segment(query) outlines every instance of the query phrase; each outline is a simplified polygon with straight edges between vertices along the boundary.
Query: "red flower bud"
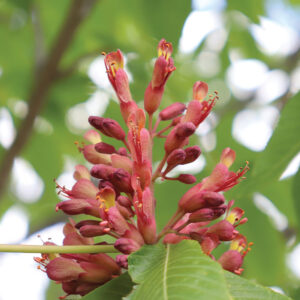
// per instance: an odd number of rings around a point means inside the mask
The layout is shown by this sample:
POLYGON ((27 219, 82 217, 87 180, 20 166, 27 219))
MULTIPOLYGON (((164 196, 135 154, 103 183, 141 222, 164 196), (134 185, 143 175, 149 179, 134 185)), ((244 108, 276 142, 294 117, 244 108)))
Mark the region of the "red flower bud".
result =
POLYGON ((177 126, 176 131, 176 136, 179 138, 186 138, 193 134, 195 132, 196 128, 192 122, 187 122, 182 124, 181 124, 177 126))
POLYGON ((204 191, 203 198, 205 200, 205 204, 209 207, 215 207, 221 205, 225 202, 225 199, 223 195, 219 193, 207 191, 204 191))
POLYGON ((127 220, 128 220, 134 216, 135 215, 134 212, 131 207, 127 207, 120 205, 117 201, 116 206, 123 217, 127 220))
POLYGON ((187 138, 195 132, 196 128, 191 122, 186 122, 188 123, 179 124, 171 130, 171 131, 168 135, 165 144, 165 150, 167 154, 178 148, 185 146, 188 141, 188 139, 187 138))
POLYGON ((97 194, 99 191, 98 189, 90 180, 86 179, 80 179, 75 183, 70 192, 68 192, 69 196, 73 198, 95 198, 97 194))
POLYGON ((172 121, 171 125, 174 126, 175 126, 180 123, 183 117, 184 116, 179 116, 175 118, 172 120, 172 121))
POLYGON ((112 154, 117 152, 115 148, 112 145, 102 142, 95 144, 95 150, 100 153, 105 154, 112 154))
POLYGON ((120 125, 119 124, 119 123, 114 120, 106 118, 105 117, 102 122, 103 129, 108 133, 108 135, 118 140, 124 140, 126 135, 124 131, 120 125))
POLYGON ((61 257, 57 257, 49 262, 49 263, 46 267, 46 271, 49 278, 56 281, 69 281, 78 279, 80 274, 84 272, 83 268, 76 262, 70 259, 65 258, 61 257))
POLYGON ((121 271, 115 260, 106 254, 102 253, 98 253, 96 254, 90 254, 89 257, 89 261, 100 266, 107 271, 108 271, 112 274, 116 275, 120 274, 120 270, 121 271))
POLYGON ((115 242, 114 247, 121 252, 125 254, 129 254, 138 250, 141 246, 135 241, 131 239, 125 238, 120 238, 115 242))
POLYGON ((121 196, 118 196, 117 201, 119 204, 125 207, 131 207, 132 205, 132 203, 129 198, 123 195, 119 195, 121 196))
POLYGON ((100 226, 99 224, 97 225, 84 225, 80 227, 80 234, 85 237, 90 237, 101 236, 107 233, 108 232, 104 229, 108 228, 104 226, 100 226))
POLYGON ((239 251, 233 250, 229 250, 222 254, 222 255, 218 260, 218 262, 222 265, 223 269, 227 270, 228 271, 233 272, 238 271, 236 272, 240 273, 239 271, 243 263, 243 258, 239 251))
POLYGON ((92 127, 93 126, 96 129, 103 133, 103 134, 107 135, 109 134, 105 132, 103 127, 102 124, 103 119, 102 117, 94 116, 90 116, 88 119, 88 121, 92 127))
POLYGON ((178 102, 177 102, 175 103, 174 103, 162 110, 159 114, 159 118, 164 121, 173 119, 178 116, 182 114, 186 108, 186 105, 182 103, 178 102))
POLYGON ((198 179, 194 176, 190 174, 180 174, 177 178, 177 180, 183 183, 188 184, 192 184, 196 182, 197 180, 198 179))
MULTIPOLYGON (((65 292, 69 295, 73 294, 77 294, 83 296, 87 294, 99 286, 99 283, 95 284, 96 283, 89 283, 83 282, 83 283, 78 280, 76 281, 62 282, 62 287, 65 292)), ((60 299, 64 299, 65 296, 61 297, 60 298, 60 299)))
POLYGON ((225 199, 223 195, 220 194, 215 192, 203 191, 192 193, 192 194, 188 192, 180 199, 179 204, 179 206, 183 211, 188 212, 193 212, 199 209, 206 207, 211 207, 218 206, 224 203, 225 199))
POLYGON ((73 175, 74 179, 77 181, 79 181, 81 179, 86 179, 90 180, 90 176, 91 178, 89 171, 86 166, 80 165, 76 165, 75 167, 75 171, 73 175))
POLYGON ((194 161, 200 156, 201 152, 201 150, 199 146, 191 146, 193 147, 189 147, 185 149, 184 150, 186 155, 185 160, 180 164, 186 164, 190 163, 194 161))
POLYGON ((110 164, 111 160, 110 155, 100 153, 95 150, 95 145, 93 144, 92 144, 84 146, 82 152, 84 156, 87 161, 93 164, 110 164))
POLYGON ((129 157, 120 155, 118 154, 112 154, 111 157, 111 163, 113 167, 117 168, 121 168, 130 173, 132 173, 132 165, 133 165, 132 161, 129 157))
POLYGON ((225 205, 223 206, 208 208, 203 208, 194 212, 189 215, 189 222, 201 222, 210 221, 214 220, 218 218, 223 214, 225 213, 227 206, 225 205))
POLYGON ((189 222, 193 223, 196 222, 200 222, 209 221, 213 220, 215 216, 214 214, 214 210, 210 208, 202 208, 190 214, 189 218, 189 222))
POLYGON ((69 215, 73 215, 84 214, 91 215, 96 217, 100 217, 99 214, 98 203, 96 200, 92 199, 72 199, 74 200, 69 200, 63 201, 57 204, 56 206, 56 210, 60 209, 61 210, 65 213, 69 215))
POLYGON ((208 231, 209 233, 213 233, 217 235, 220 241, 228 241, 232 240, 235 236, 237 232, 234 226, 226 220, 223 220, 209 227, 208 231))
POLYGON ((127 151, 125 147, 120 147, 117 152, 119 155, 127 157, 128 155, 127 151))
POLYGON ((90 143, 95 144, 99 142, 101 142, 101 138, 98 132, 94 130, 88 130, 84 135, 84 139, 85 139, 90 142, 90 143))
POLYGON ((202 239, 202 240, 200 243, 202 250, 205 254, 210 255, 211 253, 220 243, 218 236, 212 233, 207 233, 202 239))
POLYGON ((110 177, 110 179, 113 184, 119 192, 131 193, 133 191, 131 185, 131 176, 129 173, 122 169, 116 169, 116 170, 110 177))
POLYGON ((124 140, 126 134, 122 128, 119 124, 119 123, 114 120, 107 118, 103 118, 94 116, 90 116, 88 120, 91 125, 100 131, 104 134, 110 137, 112 137, 119 140, 124 140))
POLYGON ((100 190, 105 188, 108 187, 112 189, 114 189, 114 188, 113 184, 109 181, 105 180, 100 180, 98 184, 99 191, 100 190))
POLYGON ((108 217, 108 221, 113 230, 118 234, 122 236, 128 230, 130 230, 129 224, 128 224, 123 216, 122 216, 117 207, 113 206, 114 207, 110 207, 107 212, 108 217))
POLYGON ((95 226, 99 225, 99 221, 95 220, 83 220, 81 221, 77 223, 76 223, 75 227, 76 229, 80 229, 82 226, 89 225, 95 225, 95 226))
POLYGON ((116 168, 109 166, 101 164, 99 164, 94 166, 93 166, 91 170, 90 171, 91 175, 96 178, 100 179, 109 180, 110 176, 116 171, 116 168))
POLYGON ((117 255, 116 258, 116 262, 121 268, 128 269, 128 255, 117 255))
POLYGON ((169 155, 167 159, 168 166, 175 166, 184 162, 185 158, 186 158, 186 154, 184 150, 182 149, 174 149, 169 155))
POLYGON ((95 283, 102 284, 106 282, 111 279, 112 275, 111 272, 102 267, 101 265, 89 262, 83 261, 84 262, 80 262, 80 266, 85 272, 79 275, 80 280, 89 283, 95 283))

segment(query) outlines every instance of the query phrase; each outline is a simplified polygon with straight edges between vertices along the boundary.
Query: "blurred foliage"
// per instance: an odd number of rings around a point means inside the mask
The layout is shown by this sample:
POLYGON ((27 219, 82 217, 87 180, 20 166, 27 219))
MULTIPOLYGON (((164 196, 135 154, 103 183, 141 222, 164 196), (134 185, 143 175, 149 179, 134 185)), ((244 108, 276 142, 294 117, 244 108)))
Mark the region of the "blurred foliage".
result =
MULTIPOLYGON (((224 147, 232 147, 237 153, 237 160, 233 167, 237 169, 244 164, 245 160, 250 161, 251 171, 247 174, 248 179, 226 194, 227 198, 234 198, 245 211, 249 221, 242 230, 249 240, 254 242, 253 251, 246 257, 244 277, 253 278, 265 285, 280 286, 285 292, 293 294, 296 280, 286 266, 286 254, 292 250, 291 239, 299 241, 298 232, 300 213, 299 185, 300 179, 299 174, 280 181, 279 177, 292 159, 300 150, 299 137, 300 103, 299 94, 288 100, 285 95, 271 104, 280 108, 285 104, 280 119, 271 139, 265 150, 261 152, 255 152, 238 143, 231 135, 234 116, 253 102, 251 97, 243 103, 232 96, 223 104, 222 100, 228 93, 228 89, 224 88, 226 72, 230 64, 230 52, 236 48, 244 57, 262 60, 272 69, 282 68, 291 73, 296 64, 294 62, 288 70, 286 62, 295 57, 278 58, 261 52, 249 30, 250 23, 259 23, 259 16, 266 15, 265 9, 266 1, 260 0, 251 1, 229 0, 223 14, 225 25, 228 35, 225 45, 217 54, 221 62, 221 67, 217 75, 212 78, 201 72, 197 67, 198 54, 203 50, 205 41, 193 53, 184 55, 178 52, 179 41, 184 23, 192 9, 191 1, 174 0, 170 1, 109 0, 97 2, 90 15, 81 25, 77 32, 70 48, 66 51, 61 64, 61 70, 73 69, 68 76, 54 82, 42 115, 53 126, 53 132, 49 135, 35 130, 22 154, 32 165, 44 182, 45 188, 42 197, 36 203, 25 204, 8 189, 0 204, 1 215, 10 207, 16 203, 24 207, 30 218, 30 234, 65 218, 61 213, 56 213, 54 207, 58 200, 52 180, 63 172, 65 167, 65 156, 71 156, 76 162, 83 162, 73 142, 77 140, 82 141, 82 135, 70 131, 66 123, 66 114, 71 107, 86 100, 97 89, 89 79, 86 73, 88 64, 103 51, 110 51, 119 48, 125 53, 129 53, 127 66, 133 78, 131 86, 133 95, 137 102, 141 101, 152 72, 151 59, 156 56, 156 44, 163 37, 172 42, 174 47, 174 56, 177 69, 168 82, 162 108, 175 101, 186 101, 190 99, 193 82, 200 79, 208 82, 211 90, 219 89, 220 101, 214 109, 219 121, 214 131, 217 138, 216 148, 212 151, 202 153, 206 160, 205 169, 196 176, 199 180, 210 173, 224 147), (253 194, 258 192, 269 198, 274 204, 289 220, 289 226, 286 231, 278 231, 267 214, 258 210, 253 201, 253 194), (236 11, 247 19, 248 26, 239 23, 239 18, 234 18, 236 11)), ((13 99, 27 100, 30 89, 34 81, 34 73, 37 66, 37 56, 48 54, 63 21, 70 1, 61 1, 31 0, 15 1, 1 0, 0 5, 0 40, 5 41, 0 48, 0 67, 2 71, 0 78, 0 106, 9 108, 16 128, 22 120, 14 111, 8 103, 13 99), (32 23, 32 14, 39 20, 38 25, 32 23), (42 33, 41 37, 36 36, 37 25, 42 33), (41 49, 37 49, 35 43, 39 44, 41 49)), ((190 187, 171 182, 167 182, 156 186, 158 226, 161 228, 176 209, 178 198, 190 187)), ((122 123, 118 108, 115 101, 111 101, 105 115, 116 119, 122 123)), ((158 161, 161 157, 162 140, 158 140, 154 148, 154 160, 158 161)), ((47 299, 55 299, 57 291, 49 289, 47 299)), ((0 147, 0 159, 6 150, 0 147)), ((289 0, 294 6, 300 2, 289 0)), ((195 144, 200 142, 195 138, 195 144)))

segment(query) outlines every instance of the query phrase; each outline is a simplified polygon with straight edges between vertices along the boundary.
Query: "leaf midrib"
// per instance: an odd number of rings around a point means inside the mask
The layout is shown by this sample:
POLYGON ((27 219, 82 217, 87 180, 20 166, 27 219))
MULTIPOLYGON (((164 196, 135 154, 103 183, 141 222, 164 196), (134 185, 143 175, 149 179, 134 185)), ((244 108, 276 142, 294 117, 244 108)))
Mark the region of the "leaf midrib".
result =
POLYGON ((167 245, 166 254, 164 267, 163 278, 163 288, 164 300, 168 300, 167 285, 167 273, 169 258, 170 248, 169 244, 167 245))

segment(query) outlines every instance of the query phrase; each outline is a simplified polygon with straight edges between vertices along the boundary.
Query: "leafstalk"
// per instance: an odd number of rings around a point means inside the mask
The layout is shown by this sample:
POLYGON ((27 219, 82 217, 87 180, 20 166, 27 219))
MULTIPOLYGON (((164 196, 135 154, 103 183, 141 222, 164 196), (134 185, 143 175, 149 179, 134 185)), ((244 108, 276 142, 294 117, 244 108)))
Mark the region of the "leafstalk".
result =
POLYGON ((158 241, 166 234, 170 231, 175 224, 183 217, 185 213, 182 211, 178 209, 166 225, 163 229, 158 235, 157 240, 158 241))
POLYGON ((162 169, 167 159, 167 154, 165 154, 162 160, 158 166, 155 172, 152 177, 152 182, 154 182, 160 175, 162 169))
POLYGON ((65 246, 47 245, 18 245, 4 244, 0 244, 0 252, 8 252, 31 253, 113 253, 120 252, 112 245, 69 245, 65 246))

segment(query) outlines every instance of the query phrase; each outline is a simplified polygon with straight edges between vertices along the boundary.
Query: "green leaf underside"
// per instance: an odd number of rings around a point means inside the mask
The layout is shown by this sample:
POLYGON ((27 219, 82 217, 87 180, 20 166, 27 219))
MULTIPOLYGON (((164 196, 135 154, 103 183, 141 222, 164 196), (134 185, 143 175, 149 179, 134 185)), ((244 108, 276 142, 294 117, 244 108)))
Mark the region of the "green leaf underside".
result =
POLYGON ((85 300, 120 300, 125 296, 130 293, 133 284, 127 272, 117 278, 96 289, 95 290, 84 297, 82 298, 85 300))
POLYGON ((196 241, 183 241, 178 244, 165 246, 161 244, 153 246, 146 246, 129 257, 129 273, 136 284, 133 289, 132 293, 123 299, 128 300, 142 299, 175 300, 200 299, 228 300, 259 299, 289 299, 289 298, 264 287, 223 270, 220 265, 204 254, 196 241))

